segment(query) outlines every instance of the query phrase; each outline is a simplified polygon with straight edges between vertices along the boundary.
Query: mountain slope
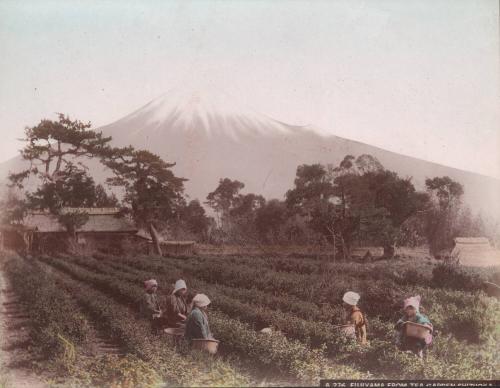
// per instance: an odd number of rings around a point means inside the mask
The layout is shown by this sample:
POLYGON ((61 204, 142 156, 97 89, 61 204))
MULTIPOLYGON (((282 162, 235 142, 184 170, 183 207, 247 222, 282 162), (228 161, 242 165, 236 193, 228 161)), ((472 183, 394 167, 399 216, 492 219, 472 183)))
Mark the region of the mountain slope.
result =
MULTIPOLYGON (((474 210, 500 217, 500 206, 497 201, 500 196, 500 180, 409 157, 358 142, 335 136, 322 136, 311 128, 288 125, 247 109, 240 108, 228 97, 221 93, 168 93, 152 101, 131 114, 109 125, 99 128, 106 135, 111 135, 116 145, 132 145, 137 148, 144 148, 158 154, 166 160, 176 162, 175 174, 190 179, 186 184, 186 191, 189 196, 203 201, 208 193, 216 188, 219 178, 227 177, 245 182, 245 192, 261 193, 268 198, 282 198, 288 189, 292 187, 297 165, 305 163, 330 163, 337 165, 347 153, 355 156, 370 154, 378 158, 385 167, 396 172, 402 177, 410 176, 418 189, 424 189, 426 177, 447 175, 465 185, 465 201, 474 210)), ((92 172, 97 181, 102 181, 106 173, 95 163, 91 163, 92 172)), ((0 177, 15 166, 20 161, 11 161, 0 165, 0 177)))

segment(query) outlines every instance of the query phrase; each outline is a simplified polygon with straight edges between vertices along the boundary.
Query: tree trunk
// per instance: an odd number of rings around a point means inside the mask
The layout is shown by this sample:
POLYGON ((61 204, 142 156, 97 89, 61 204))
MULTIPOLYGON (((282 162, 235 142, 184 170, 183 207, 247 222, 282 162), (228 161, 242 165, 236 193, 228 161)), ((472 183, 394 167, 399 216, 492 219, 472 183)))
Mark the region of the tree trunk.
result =
POLYGON ((162 252, 159 240, 158 232, 156 230, 153 224, 151 223, 150 222, 149 228, 150 234, 154 245, 155 251, 156 254, 162 256, 162 252))
POLYGON ((350 247, 345 241, 342 235, 340 235, 341 239, 342 249, 343 256, 343 260, 346 261, 349 259, 350 259, 350 247))
POLYGON ((385 244, 383 248, 384 248, 384 252, 383 254, 385 259, 390 259, 394 258, 395 252, 395 244, 385 244))

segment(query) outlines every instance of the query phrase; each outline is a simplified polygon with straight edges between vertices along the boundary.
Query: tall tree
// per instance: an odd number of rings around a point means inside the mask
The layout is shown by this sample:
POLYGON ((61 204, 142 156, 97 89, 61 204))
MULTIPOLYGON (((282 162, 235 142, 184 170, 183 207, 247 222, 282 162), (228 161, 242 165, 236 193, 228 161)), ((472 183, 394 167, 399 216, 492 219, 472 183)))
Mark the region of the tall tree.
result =
POLYGON ((195 234, 203 238, 206 238, 207 231, 210 224, 210 220, 207 216, 205 210, 198 200, 192 200, 181 210, 180 215, 181 220, 184 222, 187 228, 190 232, 195 234))
POLYGON ((407 220, 425 208, 429 198, 426 193, 417 192, 410 178, 402 179, 394 172, 386 170, 379 172, 369 172, 359 176, 359 183, 358 188, 353 197, 352 211, 358 214, 360 218, 360 232, 366 236, 384 247, 384 255, 391 258, 394 254, 394 247, 397 239, 402 231, 402 227, 407 220))
POLYGON ((65 167, 69 164, 83 164, 82 159, 100 156, 108 147, 111 137, 104 137, 101 132, 91 130, 91 124, 82 122, 78 120, 72 120, 67 116, 59 113, 57 121, 47 120, 42 120, 37 126, 25 129, 24 147, 21 151, 22 158, 30 163, 29 168, 21 172, 10 175, 11 185, 23 188, 23 180, 34 174, 42 183, 55 182, 64 174, 65 167))
POLYGON ((426 180, 426 184, 427 190, 433 201, 433 206, 426 214, 426 232, 429 244, 430 250, 433 255, 439 256, 443 250, 452 248, 454 233, 454 225, 456 225, 461 205, 461 199, 464 192, 463 186, 449 177, 445 176, 443 177, 437 177, 426 180))
POLYGON ((255 224, 261 240, 268 242, 274 242, 278 241, 281 230, 287 218, 287 209, 285 203, 276 199, 273 199, 264 204, 260 208, 256 210, 255 224))
MULTIPOLYGON (((346 228, 342 228, 340 224, 341 216, 341 212, 338 200, 335 196, 335 190, 332 178, 331 169, 329 170, 320 164, 314 164, 312 165, 304 165, 298 166, 294 182, 295 186, 286 193, 286 203, 289 210, 294 214, 300 215, 306 219, 312 229, 326 236, 334 245, 334 258, 336 249, 338 243, 342 244, 342 251, 345 257, 347 253, 344 237, 341 233, 346 232, 346 228)), ((348 169, 352 166, 351 158, 347 157, 342 163, 343 168, 348 169)))
POLYGON ((215 190, 207 195, 207 200, 205 203, 214 210, 218 218, 219 223, 223 229, 229 227, 229 216, 230 210, 236 206, 239 196, 240 191, 244 188, 244 184, 242 182, 235 180, 234 181, 228 178, 219 179, 219 184, 215 190))
POLYGON ((62 214, 60 209, 64 206, 78 207, 83 206, 91 206, 95 201, 95 187, 93 179, 86 174, 84 160, 90 158, 102 156, 109 147, 110 137, 104 137, 101 132, 91 130, 91 124, 72 119, 60 113, 57 121, 47 120, 41 120, 39 124, 25 129, 24 146, 21 150, 21 157, 29 163, 29 167, 22 172, 9 174, 10 186, 23 189, 25 180, 33 175, 40 185, 34 193, 26 192, 26 209, 40 208, 49 209, 53 214, 57 215, 70 232, 83 222, 85 215, 80 214, 62 214))
POLYGON ((108 184, 123 187, 125 191, 124 202, 131 206, 133 217, 138 225, 148 227, 155 245, 157 253, 161 254, 157 228, 165 226, 166 222, 171 219, 184 203, 183 192, 186 179, 175 176, 171 169, 176 163, 167 163, 157 155, 145 150, 136 150, 130 147, 119 149, 111 149, 103 160, 106 165, 114 173, 114 177, 108 178, 108 184))
POLYGON ((105 188, 100 184, 99 184, 95 186, 95 206, 98 207, 118 207, 119 205, 119 201, 114 193, 112 193, 108 194, 105 188))

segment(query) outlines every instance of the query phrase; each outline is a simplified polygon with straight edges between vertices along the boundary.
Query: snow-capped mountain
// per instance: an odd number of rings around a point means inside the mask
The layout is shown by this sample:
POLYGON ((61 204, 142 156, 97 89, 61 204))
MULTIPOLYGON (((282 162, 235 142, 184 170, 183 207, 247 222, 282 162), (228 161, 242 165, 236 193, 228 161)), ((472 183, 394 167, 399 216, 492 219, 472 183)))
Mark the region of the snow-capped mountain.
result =
POLYGON ((211 92, 197 90, 187 92, 173 91, 165 94, 155 99, 136 111, 113 124, 113 126, 129 126, 136 127, 130 132, 130 136, 140 136, 145 133, 188 132, 194 129, 208 136, 226 135, 236 140, 241 136, 250 135, 264 135, 273 133, 282 134, 289 132, 290 126, 249 109, 238 106, 233 99, 221 91, 211 92))
MULTIPOLYGON (((176 175, 189 179, 186 183, 186 192, 190 197, 204 201, 208 193, 215 189, 220 178, 236 179, 245 183, 244 191, 262 194, 267 198, 283 198, 287 190, 292 187, 297 166, 306 163, 338 164, 346 155, 370 154, 378 158, 385 167, 404 177, 411 177, 417 189, 425 189, 425 178, 448 175, 465 186, 465 202, 475 210, 480 210, 484 213, 500 216, 500 180, 398 154, 365 144, 336 136, 324 136, 310 127, 289 125, 238 105, 234 99, 217 90, 208 92, 175 91, 164 94, 119 120, 100 128, 105 135, 112 136, 114 145, 132 145, 137 148, 147 149, 176 164, 174 171, 176 175)), ((19 166, 19 160, 11 160, 0 165, 0 176, 19 166)), ((96 162, 90 167, 97 181, 103 181, 106 173, 96 162)))

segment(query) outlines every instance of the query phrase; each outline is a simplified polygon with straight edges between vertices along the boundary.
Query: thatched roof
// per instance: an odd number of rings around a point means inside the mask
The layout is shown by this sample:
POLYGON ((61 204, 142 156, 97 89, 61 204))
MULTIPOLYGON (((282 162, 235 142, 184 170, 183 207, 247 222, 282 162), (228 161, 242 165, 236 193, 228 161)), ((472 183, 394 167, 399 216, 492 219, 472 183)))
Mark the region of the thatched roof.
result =
POLYGON ((486 266, 500 265, 500 251, 491 246, 488 239, 483 237, 470 238, 460 237, 454 238, 455 246, 451 254, 451 256, 459 260, 460 264, 467 266, 477 266, 481 267, 486 266))
MULTIPOLYGON (((92 233, 113 233, 117 232, 126 233, 136 233, 137 229, 131 221, 119 214, 119 209, 111 208, 66 208, 61 211, 64 213, 70 213, 79 211, 87 213, 89 217, 88 221, 82 226, 77 229, 77 232, 92 233)), ((23 226, 28 229, 41 233, 46 233, 65 232, 66 230, 64 226, 58 222, 57 216, 43 211, 30 213, 23 219, 23 226)))
POLYGON ((490 243, 488 239, 484 237, 456 237, 454 240, 455 244, 485 244, 490 245, 490 243))

